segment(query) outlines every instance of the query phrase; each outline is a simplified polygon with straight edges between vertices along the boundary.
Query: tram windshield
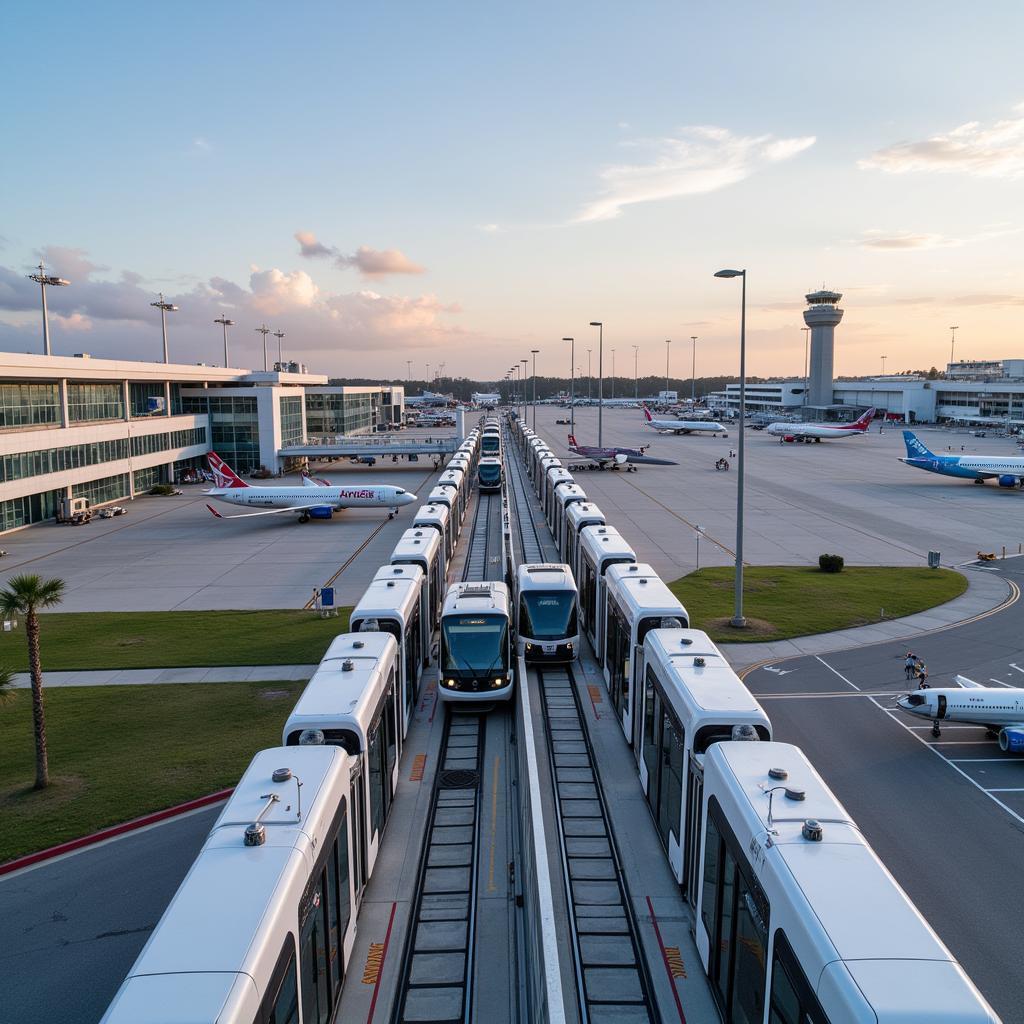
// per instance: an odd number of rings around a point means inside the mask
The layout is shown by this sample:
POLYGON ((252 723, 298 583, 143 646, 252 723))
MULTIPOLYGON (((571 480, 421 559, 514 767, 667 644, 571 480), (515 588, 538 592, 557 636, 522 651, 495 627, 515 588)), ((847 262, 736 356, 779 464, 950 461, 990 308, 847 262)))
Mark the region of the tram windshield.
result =
POLYGON ((488 485, 493 485, 500 482, 501 472, 501 466, 496 464, 481 464, 479 468, 479 479, 481 484, 488 485))
POLYGON ((568 591, 526 591, 521 595, 519 632, 522 636, 534 639, 562 639, 575 635, 578 631, 575 593, 568 591))
POLYGON ((444 660, 443 671, 455 673, 471 673, 475 675, 488 675, 494 672, 504 672, 508 666, 508 620, 502 616, 492 615, 475 615, 471 616, 452 616, 445 618, 442 624, 444 660))
POLYGON ((484 436, 482 442, 481 449, 484 454, 497 454, 500 450, 500 436, 496 434, 484 436))

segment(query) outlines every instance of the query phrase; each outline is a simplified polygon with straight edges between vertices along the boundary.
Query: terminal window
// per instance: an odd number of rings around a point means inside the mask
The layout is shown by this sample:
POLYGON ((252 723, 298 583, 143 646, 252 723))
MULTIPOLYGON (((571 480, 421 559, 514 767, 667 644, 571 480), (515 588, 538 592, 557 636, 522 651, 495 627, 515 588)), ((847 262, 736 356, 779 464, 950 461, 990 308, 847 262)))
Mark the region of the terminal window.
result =
POLYGON ((30 384, 4 383, 0 386, 0 430, 28 426, 59 425, 61 421, 61 405, 58 384, 30 384))
POLYGON ((122 386, 117 383, 103 383, 99 384, 68 382, 68 399, 69 419, 74 422, 123 419, 125 412, 122 386))

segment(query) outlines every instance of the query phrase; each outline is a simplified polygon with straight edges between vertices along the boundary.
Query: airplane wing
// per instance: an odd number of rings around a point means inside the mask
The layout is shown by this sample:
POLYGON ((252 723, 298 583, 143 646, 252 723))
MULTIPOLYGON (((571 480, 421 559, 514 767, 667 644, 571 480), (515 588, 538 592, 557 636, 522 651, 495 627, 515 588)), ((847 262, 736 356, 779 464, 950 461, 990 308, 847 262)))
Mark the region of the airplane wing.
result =
POLYGON ((206 508, 218 519, 246 518, 247 517, 260 516, 307 510, 326 507, 334 507, 329 503, 319 502, 314 504, 298 505, 283 508, 266 510, 250 513, 246 513, 231 515, 223 515, 207 503, 206 508))
POLYGON ((986 688, 981 684, 976 682, 962 675, 955 675, 954 680, 958 685, 964 688, 986 688))
POLYGON ((626 461, 631 464, 654 465, 679 465, 675 461, 653 457, 645 456, 628 456, 626 461))

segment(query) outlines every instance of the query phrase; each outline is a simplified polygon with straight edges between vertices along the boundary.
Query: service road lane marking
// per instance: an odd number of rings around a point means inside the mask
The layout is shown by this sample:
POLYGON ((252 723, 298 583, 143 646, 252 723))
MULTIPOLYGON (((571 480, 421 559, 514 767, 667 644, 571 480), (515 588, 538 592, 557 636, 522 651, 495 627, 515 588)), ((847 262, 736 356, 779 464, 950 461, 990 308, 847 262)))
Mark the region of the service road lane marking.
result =
POLYGON ((855 690, 859 692, 862 691, 860 687, 853 683, 845 676, 826 662, 819 656, 815 656, 816 660, 855 690))

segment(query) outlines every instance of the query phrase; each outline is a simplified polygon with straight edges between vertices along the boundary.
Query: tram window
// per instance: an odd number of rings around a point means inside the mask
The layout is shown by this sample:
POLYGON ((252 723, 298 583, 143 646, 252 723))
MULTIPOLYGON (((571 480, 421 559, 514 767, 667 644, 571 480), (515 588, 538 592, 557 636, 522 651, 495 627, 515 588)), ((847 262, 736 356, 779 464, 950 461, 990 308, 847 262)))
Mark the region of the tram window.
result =
POLYGON ((390 791, 392 773, 397 757, 397 726, 395 704, 395 671, 392 665, 385 693, 385 711, 384 715, 386 731, 386 766, 387 784, 390 791))
POLYGON ((767 937, 767 925, 762 918, 757 905, 757 896, 742 874, 737 874, 737 890, 735 960, 732 983, 732 1010, 730 1019, 735 1024, 759 1024, 763 1021, 766 977, 765 973, 767 937))
POLYGON ((719 881, 721 854, 721 838, 716 824, 709 813, 707 819, 704 843, 704 873, 701 906, 701 917, 709 938, 709 945, 711 960, 709 964, 709 972, 714 962, 714 957, 718 944, 716 899, 719 881))
POLYGON ((384 775, 382 731, 382 723, 379 719, 372 729, 368 741, 368 755, 370 807, 371 835, 375 832, 379 833, 383 825, 384 805, 384 775))
POLYGON ((347 931, 351 915, 350 874, 349 849, 349 833, 347 808, 343 799, 336 848, 336 854, 339 890, 339 925, 342 945, 347 931))
POLYGON ((676 832, 678 841, 679 817, 682 801, 684 761, 684 737, 682 731, 667 713, 663 719, 663 741, 662 752, 663 756, 662 791, 665 795, 665 817, 667 829, 676 832))
POLYGON ((300 982, 302 998, 302 1020, 314 1024, 326 1024, 330 1012, 327 982, 327 957, 322 886, 318 885, 311 894, 308 915, 302 926, 302 938, 300 954, 300 982))
POLYGON ((657 752, 655 741, 655 706, 656 700, 655 679, 653 670, 649 665, 646 672, 645 691, 644 729, 643 731, 644 743, 643 754, 648 774, 648 790, 649 796, 653 793, 654 777, 656 772, 657 752))
POLYGON ((593 566, 584 558, 583 569, 584 581, 583 596, 583 604, 586 621, 591 633, 594 633, 595 587, 595 575, 593 566))
MULTIPOLYGON (((713 743, 732 740, 733 724, 709 724, 702 727, 695 732, 693 747, 694 753, 705 753, 713 743)), ((767 741, 771 738, 766 728, 760 724, 755 724, 755 728, 760 740, 767 741)))
POLYGON ((298 989, 294 943, 293 937, 290 933, 285 941, 257 1019, 258 1024, 298 1024, 298 989))
POLYGON ((774 935, 770 1000, 769 1024, 830 1024, 782 929, 777 929, 774 935))
POLYGON ((327 922, 327 944, 331 990, 335 995, 341 987, 343 972, 343 961, 342 950, 343 934, 339 927, 339 888, 338 867, 336 853, 337 837, 329 848, 329 853, 324 867, 327 883, 327 898, 326 902, 327 922))

